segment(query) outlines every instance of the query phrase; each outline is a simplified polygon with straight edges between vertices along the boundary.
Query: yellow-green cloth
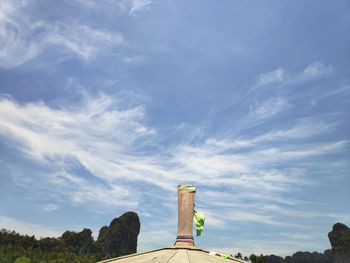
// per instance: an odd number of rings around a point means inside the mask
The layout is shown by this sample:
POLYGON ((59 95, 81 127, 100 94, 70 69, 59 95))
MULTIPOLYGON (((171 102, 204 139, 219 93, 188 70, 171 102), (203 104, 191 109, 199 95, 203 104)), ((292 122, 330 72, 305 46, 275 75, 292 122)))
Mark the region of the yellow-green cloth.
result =
POLYGON ((229 259, 232 257, 229 255, 223 254, 219 254, 219 256, 225 259, 229 259))
POLYGON ((178 185, 178 189, 182 191, 191 192, 196 192, 196 189, 194 185, 188 184, 181 184, 183 185, 178 185))
POLYGON ((205 218, 205 217, 202 213, 195 211, 194 210, 194 215, 193 220, 196 228, 197 236, 200 236, 202 234, 204 226, 205 218))

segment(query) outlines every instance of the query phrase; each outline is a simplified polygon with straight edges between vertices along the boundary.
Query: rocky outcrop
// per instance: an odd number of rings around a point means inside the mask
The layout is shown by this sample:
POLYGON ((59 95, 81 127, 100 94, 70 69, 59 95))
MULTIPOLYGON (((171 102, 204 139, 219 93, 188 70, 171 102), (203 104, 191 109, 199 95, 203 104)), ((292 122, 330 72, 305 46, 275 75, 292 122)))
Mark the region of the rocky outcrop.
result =
POLYGON ((61 238, 60 239, 65 250, 76 253, 83 254, 88 254, 92 252, 94 245, 94 241, 92 237, 92 232, 90 229, 84 228, 81 232, 77 232, 69 231, 64 232, 61 238))
POLYGON ((333 258, 333 254, 332 249, 328 249, 324 251, 325 262, 328 263, 332 263, 334 262, 333 258))
POLYGON ((86 228, 79 232, 65 231, 60 239, 60 243, 63 250, 81 254, 87 254, 98 253, 104 256, 111 257, 126 255, 133 253, 136 253, 137 247, 137 239, 140 229, 140 223, 138 215, 133 212, 127 212, 118 218, 113 219, 109 226, 104 226, 100 229, 97 241, 95 243, 92 237, 92 231, 86 228))
POLYGON ((267 262, 270 263, 350 263, 350 229, 345 225, 341 223, 336 223, 333 227, 332 231, 328 233, 329 240, 331 244, 332 248, 324 251, 324 253, 312 252, 297 252, 290 256, 285 257, 285 259, 274 255, 269 255, 267 262))
POLYGON ((349 263, 350 261, 350 229, 345 225, 341 223, 336 223, 333 227, 332 231, 328 233, 328 236, 332 247, 333 257, 334 263, 349 263))
POLYGON ((287 256, 284 260, 282 257, 271 255, 268 258, 267 263, 332 263, 332 261, 327 260, 326 256, 324 254, 316 252, 311 253, 309 252, 302 252, 300 251, 295 253, 291 256, 287 256))
POLYGON ((327 262, 323 253, 313 252, 314 253, 306 252, 296 252, 291 258, 291 262, 294 263, 330 263, 332 262, 327 262))
POLYGON ((275 255, 270 255, 267 260, 267 263, 283 263, 285 262, 283 258, 275 255))
POLYGON ((110 256, 118 256, 127 255, 132 253, 136 253, 137 247, 137 239, 140 229, 140 223, 139 218, 137 214, 133 212, 127 212, 118 218, 113 219, 109 226, 110 227, 105 226, 101 228, 98 236, 97 245, 103 255, 110 256))
POLYGON ((95 242, 92 236, 92 231, 85 227, 81 232, 69 231, 65 231, 60 238, 42 238, 38 240, 34 236, 22 235, 18 233, 4 229, 0 229, 0 263, 5 262, 13 262, 22 255, 30 255, 33 262, 85 262, 94 262, 97 260, 135 253, 137 248, 137 239, 140 229, 140 223, 138 215, 133 212, 128 212, 117 218, 113 219, 109 226, 105 226, 100 229, 97 242, 95 242), (10 255, 4 254, 4 251, 10 255))

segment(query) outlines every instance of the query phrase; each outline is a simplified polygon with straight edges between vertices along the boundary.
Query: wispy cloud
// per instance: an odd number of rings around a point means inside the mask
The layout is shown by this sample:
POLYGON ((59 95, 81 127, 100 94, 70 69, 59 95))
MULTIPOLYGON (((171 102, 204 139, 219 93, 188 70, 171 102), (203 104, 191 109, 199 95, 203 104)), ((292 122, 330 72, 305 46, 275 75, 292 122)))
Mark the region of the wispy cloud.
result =
MULTIPOLYGON (((8 141, 13 141, 17 149, 22 152, 23 156, 49 169, 49 176, 44 176, 40 173, 34 173, 32 182, 27 178, 24 184, 30 186, 34 181, 38 188, 37 180, 39 177, 44 185, 54 185, 52 193, 75 204, 93 203, 108 206, 138 207, 142 199, 141 194, 136 194, 134 182, 141 182, 154 187, 167 196, 173 192, 178 182, 191 181, 210 189, 219 195, 214 185, 224 185, 228 187, 234 187, 241 198, 252 199, 259 203, 264 200, 268 203, 284 204, 282 194, 309 184, 305 169, 301 164, 306 160, 310 166, 310 158, 340 152, 348 147, 348 141, 336 141, 318 144, 301 142, 300 140, 321 135, 329 132, 336 127, 336 123, 326 124, 318 121, 302 120, 288 129, 270 130, 248 138, 243 136, 209 137, 203 142, 195 144, 185 141, 166 149, 157 148, 161 138, 157 131, 146 124, 144 108, 140 106, 125 107, 118 103, 118 99, 104 94, 93 97, 86 95, 78 106, 63 106, 54 109, 43 103, 19 104, 4 97, 0 103, 0 135, 8 141), (297 169, 290 165, 297 160, 299 164, 297 169), (248 191, 256 194, 245 195, 248 191), (277 168, 283 164, 284 169, 277 168), (157 151, 149 150, 156 147, 157 151)), ((212 197, 206 204, 218 202, 212 197)), ((272 104, 285 105, 277 101, 273 100, 272 104)), ((219 221, 211 220, 214 225, 220 225, 219 221)), ((293 204, 294 201, 286 199, 285 203, 293 204)), ((229 195, 229 200, 236 197, 229 195)), ((274 223, 266 219, 266 223, 274 223)))
POLYGON ((17 232, 22 234, 33 235, 38 238, 43 237, 58 237, 62 235, 63 231, 65 231, 65 229, 57 229, 49 227, 42 225, 34 224, 17 220, 17 219, 10 217, 0 216, 0 224, 1 228, 4 228, 8 230, 14 230, 17 232))
POLYGON ((149 8, 150 4, 151 6, 152 1, 150 0, 131 0, 132 6, 131 4, 130 14, 132 14, 140 10, 149 8))
POLYGON ((155 247, 159 247, 159 244, 169 244, 173 243, 175 241, 175 237, 173 232, 171 232, 164 230, 153 230, 149 231, 141 231, 139 236, 138 239, 138 243, 142 247, 138 249, 138 253, 146 250, 154 249, 155 247))
POLYGON ((272 254, 280 256, 289 256, 299 250, 308 251, 314 251, 318 250, 317 243, 315 239, 311 240, 290 240, 286 238, 274 240, 269 237, 269 239, 242 239, 233 241, 234 245, 230 246, 220 247, 216 247, 210 248, 221 253, 229 253, 235 254, 238 252, 242 253, 244 256, 248 256, 253 253, 253 254, 257 255, 261 254, 266 255, 270 255, 272 254))
POLYGON ((151 0, 103 0, 96 2, 98 1, 90 0, 76 0, 72 1, 69 1, 70 3, 74 3, 78 4, 83 7, 96 10, 102 10, 100 9, 107 10, 112 10, 117 8, 120 12, 127 13, 130 15, 132 15, 137 12, 142 10, 146 10, 149 9, 152 2, 151 0))
POLYGON ((275 70, 261 74, 258 77, 254 88, 266 86, 280 86, 297 85, 303 82, 313 80, 326 78, 332 76, 335 72, 335 68, 331 65, 326 65, 320 61, 316 61, 306 66, 302 71, 296 73, 288 72, 286 69, 278 68, 275 70))
MULTIPOLYGON (((140 0, 65 0, 61 1, 1 0, 0 5, 0 90, 6 95, 0 97, 0 176, 3 205, 2 215, 19 219, 28 218, 28 224, 39 222, 37 228, 70 222, 72 214, 77 225, 96 229, 127 210, 138 212, 142 225, 141 246, 151 248, 172 244, 176 235, 177 211, 176 185, 180 183, 193 183, 197 186, 196 208, 207 217, 205 233, 195 244, 221 246, 215 235, 240 248, 250 247, 252 252, 285 250, 330 247, 325 234, 334 221, 349 223, 349 211, 344 211, 344 203, 348 196, 350 139, 348 130, 350 87, 346 59, 337 55, 345 53, 346 34, 339 34, 338 41, 330 40, 331 28, 346 32, 348 20, 333 20, 333 26, 322 26, 322 33, 305 41, 294 41, 308 35, 309 27, 290 35, 283 27, 284 14, 274 11, 274 27, 267 23, 259 27, 252 27, 246 16, 238 11, 229 25, 222 9, 243 10, 240 1, 228 1, 214 13, 205 5, 197 5, 188 1, 175 5, 168 1, 140 0), (263 32, 278 32, 283 48, 269 38, 263 43, 257 41, 263 32), (316 235, 320 240, 302 238, 306 235, 316 235), (200 17, 210 13, 210 23, 200 17), (294 59, 280 53, 287 49, 294 59), (241 30, 242 23, 252 30, 241 30), (305 46, 314 46, 313 51, 305 50, 305 46), (286 241, 287 233, 296 234, 286 241), (147 236, 157 236, 148 241, 147 236), (324 46, 330 51, 325 55, 324 46)), ((22 233, 26 222, 12 220, 14 225, 24 223, 18 228, 22 233)), ((258 13, 264 17, 270 14, 258 13)))
MULTIPOLYGON (((114 183, 118 178, 155 182, 155 180, 142 175, 147 170, 151 173, 157 170, 152 163, 152 158, 138 157, 135 150, 140 149, 153 135, 154 131, 141 124, 144 113, 141 107, 116 111, 113 98, 103 95, 95 99, 86 99, 81 108, 77 109, 63 108, 59 110, 52 109, 41 103, 35 104, 19 105, 12 101, 6 99, 1 101, 0 111, 3 121, 0 128, 2 135, 19 142, 19 149, 28 157, 51 169, 50 177, 46 177, 42 179, 60 186, 59 191, 66 193, 74 203, 83 203, 94 200, 109 205, 120 205, 124 204, 129 206, 135 204, 137 197, 130 198, 126 186, 120 186, 114 183), (76 167, 76 162, 98 179, 103 181, 96 184, 74 174, 76 167), (56 164, 51 164, 54 159, 56 164)), ((164 186, 162 182, 158 184, 164 186)))
POLYGON ((40 51, 41 40, 33 41, 30 40, 31 34, 37 31, 38 27, 40 27, 40 23, 32 22, 24 10, 29 1, 10 1, 5 0, 0 3, 0 66, 5 68, 17 66, 35 57, 40 51))
POLYGON ((256 84, 258 87, 267 85, 280 82, 284 80, 284 76, 285 74, 283 69, 279 68, 277 69, 267 73, 264 73, 259 76, 256 84))
POLYGON ((63 23, 57 24, 52 27, 49 34, 45 37, 45 44, 53 44, 65 47, 66 48, 79 56, 86 61, 88 61, 94 58, 105 48, 109 48, 115 45, 120 45, 125 43, 125 41, 121 34, 104 30, 94 29, 85 25, 73 25, 63 23))
POLYGON ((311 101, 311 105, 316 106, 320 101, 325 100, 332 98, 345 99, 349 96, 350 92, 350 85, 348 84, 343 84, 336 88, 333 88, 333 87, 328 91, 313 97, 311 101))
POLYGON ((334 73, 334 69, 333 66, 329 65, 327 66, 322 63, 318 62, 314 62, 304 69, 297 77, 298 80, 301 81, 309 80, 327 77, 333 74, 334 73))
POLYGON ((229 213, 228 217, 230 218, 230 221, 238 221, 247 222, 252 221, 256 223, 262 224, 266 224, 276 226, 300 227, 304 226, 300 224, 290 223, 275 219, 272 216, 268 215, 263 215, 255 212, 250 212, 236 211, 238 212, 233 212, 229 213))
POLYGON ((256 124, 263 120, 271 117, 284 110, 286 110, 291 107, 291 106, 285 98, 281 97, 276 98, 272 97, 267 100, 265 100, 261 102, 256 102, 255 105, 251 106, 251 107, 247 116, 245 120, 250 125, 256 124))
POLYGON ((136 56, 128 56, 123 58, 122 61, 127 64, 136 64, 136 65, 144 63, 144 56, 138 55, 136 56))
POLYGON ((52 203, 50 204, 48 204, 43 207, 43 210, 49 212, 54 211, 59 209, 57 205, 52 203))
POLYGON ((77 21, 73 22, 63 21, 59 22, 54 22, 39 20, 28 11, 33 2, 28 0, 20 1, 13 1, 5 0, 0 3, 0 67, 7 68, 12 68, 20 65, 36 57, 45 49, 54 45, 57 45, 70 51, 85 61, 89 61, 110 48, 125 44, 123 36, 119 33, 101 29, 93 28, 87 25, 82 24, 77 21))
POLYGON ((317 61, 308 65, 299 72, 292 72, 280 67, 269 72, 263 73, 258 75, 254 84, 243 92, 235 96, 233 100, 222 109, 234 108, 238 115, 244 114, 245 118, 237 118, 239 122, 237 126, 241 127, 241 129, 249 128, 253 126, 265 123, 275 116, 277 116, 281 113, 293 110, 294 102, 301 99, 310 99, 313 107, 321 99, 328 96, 334 96, 338 94, 346 93, 348 89, 346 84, 342 84, 339 88, 329 87, 329 92, 316 93, 311 91, 311 87, 306 93, 300 92, 296 93, 295 90, 299 87, 303 87, 306 85, 314 85, 308 81, 315 80, 325 80, 335 75, 335 68, 331 65, 326 65, 321 62, 317 61))
MULTIPOLYGON (((74 105, 61 104, 54 107, 42 102, 20 103, 7 97, 0 100, 0 137, 26 160, 44 168, 44 171, 33 171, 30 177, 10 173, 20 187, 42 190, 50 187, 53 200, 44 200, 48 203, 42 210, 54 212, 57 207, 55 201, 76 206, 83 206, 96 213, 101 213, 108 208, 128 208, 137 211, 151 221, 155 203, 164 209, 161 218, 176 217, 176 209, 171 202, 176 203, 175 188, 178 183, 184 182, 195 183, 199 188, 197 205, 207 216, 208 228, 222 229, 228 224, 260 224, 283 231, 287 228, 309 232, 316 231, 313 222, 341 218, 336 212, 323 213, 300 198, 294 198, 293 194, 314 184, 313 171, 321 168, 325 156, 338 156, 349 149, 349 141, 343 138, 324 139, 338 130, 340 123, 336 118, 323 119, 319 116, 299 116, 286 123, 273 122, 294 110, 293 98, 283 93, 260 94, 264 89, 256 89, 249 94, 257 95, 239 102, 243 109, 235 121, 237 128, 230 132, 224 131, 209 135, 205 131, 205 127, 186 126, 186 134, 175 142, 165 146, 161 143, 167 135, 147 123, 147 112, 138 98, 131 104, 124 101, 131 100, 137 94, 123 93, 113 96, 102 93, 92 95, 80 86, 81 99, 74 105), (301 204, 310 210, 300 209, 301 204)), ((291 74, 274 73, 276 80, 265 81, 266 86, 275 83, 291 83, 291 74)), ((88 48, 79 55, 84 59, 92 58, 96 52, 88 48)), ((345 171, 345 161, 340 158, 337 169, 345 171)), ((148 225, 148 232, 159 233, 159 228, 148 225)), ((164 233, 164 238, 158 241, 170 241, 170 233, 164 233)), ((169 227, 175 228, 176 220, 169 222, 169 227)), ((155 244, 145 242, 144 247, 150 248, 155 244)), ((173 126, 183 129, 183 123, 173 126)), ((82 35, 93 33, 88 29, 82 35)), ((340 93, 347 92, 345 87, 340 93)))

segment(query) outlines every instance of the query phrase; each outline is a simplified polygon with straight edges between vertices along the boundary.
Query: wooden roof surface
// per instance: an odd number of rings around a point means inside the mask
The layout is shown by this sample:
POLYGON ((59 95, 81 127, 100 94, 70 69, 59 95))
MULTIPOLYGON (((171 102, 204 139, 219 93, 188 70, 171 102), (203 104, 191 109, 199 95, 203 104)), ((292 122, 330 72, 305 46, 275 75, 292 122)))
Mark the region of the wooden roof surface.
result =
POLYGON ((103 261, 99 263, 127 263, 131 262, 138 263, 146 263, 150 262, 155 263, 226 263, 234 262, 241 263, 245 261, 232 258, 228 259, 223 258, 218 255, 210 255, 209 252, 201 249, 193 248, 185 248, 172 247, 168 248, 164 248, 156 250, 140 253, 133 254, 103 261))

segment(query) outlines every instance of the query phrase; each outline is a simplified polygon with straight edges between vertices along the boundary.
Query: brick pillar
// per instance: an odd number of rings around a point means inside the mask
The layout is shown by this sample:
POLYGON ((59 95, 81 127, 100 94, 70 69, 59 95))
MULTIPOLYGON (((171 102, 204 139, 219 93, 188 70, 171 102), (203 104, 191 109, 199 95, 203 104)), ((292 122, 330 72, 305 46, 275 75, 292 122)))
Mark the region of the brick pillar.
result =
POLYGON ((195 193, 196 191, 194 185, 178 185, 178 228, 177 237, 175 245, 177 247, 194 247, 193 234, 192 235, 193 229, 193 217, 194 209, 195 193))

